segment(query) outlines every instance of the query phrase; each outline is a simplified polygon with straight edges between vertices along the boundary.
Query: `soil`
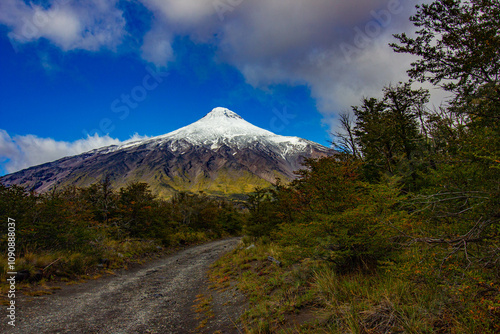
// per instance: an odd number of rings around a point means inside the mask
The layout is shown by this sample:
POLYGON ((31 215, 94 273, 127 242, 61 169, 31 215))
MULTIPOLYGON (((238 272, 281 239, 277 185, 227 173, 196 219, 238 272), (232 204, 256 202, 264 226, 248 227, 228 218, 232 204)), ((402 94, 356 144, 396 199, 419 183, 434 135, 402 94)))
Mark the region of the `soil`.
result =
MULTIPOLYGON (((239 237, 211 242, 189 248, 130 270, 116 271, 116 275, 76 285, 64 286, 53 294, 37 297, 18 295, 16 299, 16 327, 9 326, 7 316, 0 322, 0 333, 86 333, 198 333, 199 320, 193 307, 196 297, 208 291, 207 271, 210 265, 222 255, 235 247, 239 242, 239 237)), ((244 311, 244 296, 234 290, 216 296, 213 310, 214 316, 202 332, 210 328, 210 333, 239 333, 236 323, 239 316, 244 311)))

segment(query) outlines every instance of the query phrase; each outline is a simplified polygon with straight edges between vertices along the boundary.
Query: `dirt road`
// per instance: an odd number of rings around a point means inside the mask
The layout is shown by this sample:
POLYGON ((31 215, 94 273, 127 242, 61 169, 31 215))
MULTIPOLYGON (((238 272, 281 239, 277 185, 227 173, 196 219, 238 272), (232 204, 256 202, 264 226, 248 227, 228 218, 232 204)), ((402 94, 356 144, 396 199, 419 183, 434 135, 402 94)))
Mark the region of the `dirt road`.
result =
MULTIPOLYGON (((19 297, 16 303, 16 325, 15 329, 8 325, 6 316, 0 323, 0 333, 86 333, 192 333, 198 324, 192 306, 197 294, 207 291, 206 272, 210 264, 223 254, 235 247, 239 239, 233 238, 213 242, 187 249, 148 264, 134 270, 117 272, 117 276, 112 276, 78 285, 66 286, 52 295, 37 297, 31 302, 24 302, 25 297, 19 297)), ((218 312, 216 322, 223 333, 237 333, 231 315, 218 312)))

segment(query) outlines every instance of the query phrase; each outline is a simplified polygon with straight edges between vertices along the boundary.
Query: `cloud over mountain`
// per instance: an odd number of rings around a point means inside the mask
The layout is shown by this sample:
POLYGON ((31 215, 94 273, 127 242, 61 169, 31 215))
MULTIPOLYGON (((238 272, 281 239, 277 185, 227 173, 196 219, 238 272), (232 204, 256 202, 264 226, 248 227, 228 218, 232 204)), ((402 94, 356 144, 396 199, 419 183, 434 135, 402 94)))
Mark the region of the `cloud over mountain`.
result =
POLYGON ((122 142, 107 135, 101 137, 97 135, 92 136, 72 142, 58 141, 51 138, 41 138, 34 135, 15 136, 11 137, 6 131, 0 129, 0 162, 9 161, 5 164, 6 172, 12 173, 28 167, 56 160, 63 157, 75 155, 105 146, 122 144, 131 141, 147 138, 136 134, 128 141, 122 142))
POLYGON ((27 4, 21 0, 3 0, 0 5, 0 22, 11 29, 10 36, 12 43, 29 43, 44 38, 64 51, 77 50, 97 51, 103 49, 116 50, 126 37, 135 34, 142 34, 134 37, 140 44, 136 52, 147 61, 163 68, 176 58, 172 44, 176 37, 187 36, 195 42, 210 45, 215 49, 218 60, 236 67, 250 84, 257 87, 267 87, 274 84, 303 84, 310 87, 312 96, 317 99, 320 111, 329 119, 342 110, 358 102, 363 95, 371 95, 379 93, 382 85, 401 80, 409 63, 409 57, 402 55, 395 55, 387 45, 394 33, 411 30, 408 18, 413 11, 415 3, 404 0, 363 0, 357 1, 331 0, 212 0, 137 0, 151 15, 147 30, 140 32, 127 29, 127 24, 132 24, 131 20, 141 20, 126 15, 119 1, 91 0, 74 1, 60 0, 44 1, 45 5, 27 4))
MULTIPOLYGON (((304 159, 322 157, 337 154, 334 150, 303 138, 278 135, 249 123, 236 113, 226 108, 219 107, 214 109, 204 117, 193 123, 163 135, 118 145, 113 145, 27 169, 0 178, 1 182, 6 185, 21 185, 38 192, 45 192, 56 186, 72 185, 87 186, 108 176, 114 187, 118 188, 131 182, 138 181, 147 182, 155 192, 168 196, 178 191, 203 191, 215 194, 240 194, 250 192, 259 186, 266 186, 280 179, 285 182, 298 177, 294 172, 302 167, 304 159)), ((7 137, 6 151, 12 151, 7 137)), ((16 140, 22 145, 25 138, 16 140)))

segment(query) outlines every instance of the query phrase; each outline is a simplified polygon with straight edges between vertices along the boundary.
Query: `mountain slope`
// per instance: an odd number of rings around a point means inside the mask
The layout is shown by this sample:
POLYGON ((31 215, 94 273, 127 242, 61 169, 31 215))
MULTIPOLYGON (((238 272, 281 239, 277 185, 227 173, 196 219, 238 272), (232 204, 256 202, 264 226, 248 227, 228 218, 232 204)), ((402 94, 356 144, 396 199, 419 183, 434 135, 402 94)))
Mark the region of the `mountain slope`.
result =
POLYGON ((203 118, 194 123, 164 135, 119 146, 109 146, 71 157, 63 158, 59 160, 30 168, 2 177, 0 181, 7 185, 15 184, 25 186, 37 192, 45 192, 56 186, 72 185, 87 186, 109 176, 116 188, 133 181, 148 182, 156 192, 168 196, 177 191, 204 191, 210 193, 230 194, 251 192, 256 186, 266 186, 280 178, 287 181, 295 177, 293 171, 301 168, 301 164, 305 158, 314 158, 334 154, 333 150, 313 142, 296 137, 280 136, 250 124, 237 114, 225 108, 215 108, 203 118))

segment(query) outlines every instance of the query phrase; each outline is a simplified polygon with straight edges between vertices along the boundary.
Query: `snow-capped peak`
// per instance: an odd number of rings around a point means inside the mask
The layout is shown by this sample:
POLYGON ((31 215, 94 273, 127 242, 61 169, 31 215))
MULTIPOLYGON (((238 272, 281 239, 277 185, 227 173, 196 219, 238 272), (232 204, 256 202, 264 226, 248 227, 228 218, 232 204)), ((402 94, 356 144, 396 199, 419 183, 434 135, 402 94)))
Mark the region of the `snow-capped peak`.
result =
POLYGON ((170 194, 185 189, 189 191, 210 189, 218 194, 225 189, 242 189, 234 191, 247 192, 264 181, 275 182, 277 177, 290 181, 297 176, 292 172, 301 168, 303 159, 320 157, 335 154, 333 150, 304 139, 278 135, 251 124, 235 113, 225 108, 216 108, 204 117, 185 127, 161 136, 129 142, 125 144, 105 147, 22 171, 2 178, 1 182, 8 185, 19 184, 41 192, 46 191, 57 185, 87 185, 94 180, 102 179, 104 175, 112 175, 118 184, 140 180, 152 183, 161 193, 170 194))
POLYGON ((316 143, 297 137, 291 137, 278 135, 249 123, 236 113, 226 108, 221 107, 217 107, 196 122, 166 134, 145 140, 129 143, 125 145, 101 149, 98 151, 115 151, 121 149, 137 147, 146 144, 152 149, 156 147, 166 145, 171 151, 177 151, 187 149, 193 145, 207 147, 214 150, 224 145, 232 148, 239 149, 254 147, 264 147, 284 157, 289 154, 293 154, 302 152, 308 147, 312 146, 319 150, 328 150, 328 149, 316 143))
POLYGON ((243 118, 236 113, 226 108, 222 107, 218 107, 216 108, 215 108, 205 116, 202 118, 205 119, 226 118, 241 119, 243 118))
POLYGON ((204 144, 211 142, 238 137, 262 137, 277 136, 271 132, 258 127, 246 121, 236 113, 226 108, 219 107, 214 109, 204 117, 191 124, 160 137, 167 139, 183 139, 198 144, 204 144))

